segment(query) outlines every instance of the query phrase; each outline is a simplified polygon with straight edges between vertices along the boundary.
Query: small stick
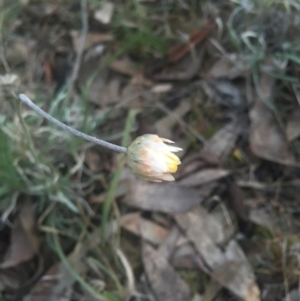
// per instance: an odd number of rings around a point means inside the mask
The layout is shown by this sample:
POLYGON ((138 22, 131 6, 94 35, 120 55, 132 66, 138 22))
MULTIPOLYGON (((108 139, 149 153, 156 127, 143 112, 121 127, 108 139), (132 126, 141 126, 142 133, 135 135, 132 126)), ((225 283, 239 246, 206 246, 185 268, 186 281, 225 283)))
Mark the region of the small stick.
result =
POLYGON ((45 112, 37 106, 24 94, 19 94, 19 98, 23 103, 27 105, 37 113, 49 121, 53 123, 62 129, 72 134, 88 141, 104 147, 114 151, 122 153, 126 153, 127 149, 124 147, 119 146, 105 141, 92 136, 90 136, 64 124, 45 112))

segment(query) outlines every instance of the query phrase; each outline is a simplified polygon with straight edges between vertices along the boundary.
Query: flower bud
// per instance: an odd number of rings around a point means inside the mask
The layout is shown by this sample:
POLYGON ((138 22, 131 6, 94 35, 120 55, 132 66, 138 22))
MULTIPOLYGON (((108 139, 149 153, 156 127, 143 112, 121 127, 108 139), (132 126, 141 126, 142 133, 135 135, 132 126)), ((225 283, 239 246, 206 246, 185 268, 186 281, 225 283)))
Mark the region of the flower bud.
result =
POLYGON ((173 181, 176 179, 170 174, 176 172, 179 164, 181 163, 180 160, 173 152, 177 152, 183 149, 169 145, 169 144, 174 142, 167 139, 161 138, 157 135, 150 134, 146 134, 135 139, 127 149, 127 164, 133 173, 139 178, 143 180, 155 182, 168 181, 173 181))

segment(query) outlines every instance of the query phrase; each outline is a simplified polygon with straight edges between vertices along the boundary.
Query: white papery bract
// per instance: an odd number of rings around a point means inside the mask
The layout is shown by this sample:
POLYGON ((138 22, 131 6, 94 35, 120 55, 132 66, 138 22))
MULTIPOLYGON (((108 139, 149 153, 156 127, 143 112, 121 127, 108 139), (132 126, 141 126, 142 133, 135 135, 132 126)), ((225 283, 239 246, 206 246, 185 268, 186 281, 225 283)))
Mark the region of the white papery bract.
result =
POLYGON ((181 148, 175 147, 169 144, 175 143, 167 139, 161 138, 157 135, 150 134, 146 134, 135 139, 127 149, 127 165, 136 176, 141 179, 154 182, 169 181, 174 181, 175 179, 171 174, 177 171, 178 165, 181 164, 180 160, 174 153, 182 150, 181 148))

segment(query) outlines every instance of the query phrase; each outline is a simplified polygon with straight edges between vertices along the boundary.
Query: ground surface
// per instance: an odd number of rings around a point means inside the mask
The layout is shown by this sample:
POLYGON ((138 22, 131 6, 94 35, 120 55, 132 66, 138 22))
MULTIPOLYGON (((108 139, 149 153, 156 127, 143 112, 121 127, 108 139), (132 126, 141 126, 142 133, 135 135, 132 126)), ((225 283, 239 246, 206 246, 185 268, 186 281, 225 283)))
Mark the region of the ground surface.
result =
POLYGON ((66 0, 56 1, 2 1, 0 14, 0 300, 30 301, 137 300, 178 301, 195 300, 225 300, 268 301, 299 300, 300 262, 299 210, 300 158, 300 2, 296 0, 168 1, 148 0, 126 1, 66 0), (150 183, 137 180, 126 168, 123 156, 82 140, 60 130, 20 102, 16 96, 23 92, 43 109, 59 120, 86 133, 126 147, 137 136, 151 132, 172 140, 184 150, 180 154, 182 162, 173 183, 150 183))

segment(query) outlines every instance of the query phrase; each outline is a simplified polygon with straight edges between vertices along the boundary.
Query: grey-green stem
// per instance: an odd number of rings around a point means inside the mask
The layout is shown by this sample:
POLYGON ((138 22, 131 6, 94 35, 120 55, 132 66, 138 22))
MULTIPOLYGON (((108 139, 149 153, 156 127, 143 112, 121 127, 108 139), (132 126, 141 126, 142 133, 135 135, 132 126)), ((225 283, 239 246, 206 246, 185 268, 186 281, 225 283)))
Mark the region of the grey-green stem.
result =
POLYGON ((114 151, 122 153, 126 153, 126 148, 104 141, 92 136, 90 136, 79 131, 71 127, 64 124, 45 112, 37 106, 24 94, 19 94, 19 98, 23 103, 27 105, 37 113, 46 119, 62 129, 72 134, 88 141, 104 147, 114 151))

